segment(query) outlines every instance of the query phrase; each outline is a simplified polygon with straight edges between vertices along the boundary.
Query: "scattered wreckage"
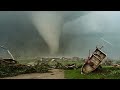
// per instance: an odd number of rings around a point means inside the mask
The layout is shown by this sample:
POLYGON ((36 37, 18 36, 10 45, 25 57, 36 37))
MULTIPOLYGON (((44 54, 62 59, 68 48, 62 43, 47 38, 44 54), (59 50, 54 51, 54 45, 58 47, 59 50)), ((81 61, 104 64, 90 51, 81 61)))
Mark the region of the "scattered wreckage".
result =
POLYGON ((65 69, 77 69, 78 68, 76 64, 67 64, 65 67, 65 69))
POLYGON ((55 62, 56 64, 52 66, 52 68, 57 69, 66 69, 64 70, 71 69, 77 69, 78 68, 76 64, 75 63, 71 64, 68 64, 64 65, 55 59, 52 59, 51 62, 55 62))
POLYGON ((118 68, 120 68, 120 64, 114 64, 111 66, 118 68))
POLYGON ((81 70, 81 74, 86 74, 91 72, 95 70, 99 67, 101 63, 105 58, 107 55, 102 51, 101 50, 103 46, 101 48, 97 48, 96 46, 96 49, 91 56, 89 54, 89 56, 85 63, 82 67, 81 70))
POLYGON ((11 63, 11 65, 19 63, 14 59, 14 58, 11 52, 6 48, 2 46, 0 46, 2 49, 6 50, 11 57, 11 59, 3 59, 1 56, 0 61, 0 65, 10 65, 11 63))
MULTIPOLYGON (((96 70, 99 66, 100 67, 101 62, 104 60, 107 55, 102 51, 101 50, 102 46, 101 48, 97 48, 96 46, 96 48, 92 55, 90 57, 90 54, 88 58, 82 67, 81 70, 81 74, 86 74, 96 70)), ((4 65, 11 65, 15 66, 13 65, 18 66, 31 67, 38 66, 38 65, 45 66, 50 68, 51 66, 49 66, 48 62, 44 62, 47 61, 42 59, 42 61, 37 62, 37 65, 24 65, 18 63, 14 58, 10 51, 2 46, 0 46, 2 48, 6 50, 7 50, 7 51, 11 57, 13 59, 2 59, 1 57, 0 62, 0 66, 2 63, 2 65, 6 64, 4 65)), ((71 64, 68 64, 64 65, 61 63, 57 61, 59 58, 57 60, 55 59, 54 58, 50 61, 53 62, 57 63, 56 64, 52 66, 53 67, 51 68, 60 69, 77 69, 78 67, 75 63, 71 64)), ((73 57, 77 60, 80 58, 73 57)))
POLYGON ((4 58, 0 57, 0 65, 3 65, 15 67, 24 67, 22 68, 27 67, 31 67, 28 65, 21 64, 17 61, 16 61, 11 52, 6 48, 2 46, 0 46, 2 49, 6 50, 11 57, 12 58, 4 58))

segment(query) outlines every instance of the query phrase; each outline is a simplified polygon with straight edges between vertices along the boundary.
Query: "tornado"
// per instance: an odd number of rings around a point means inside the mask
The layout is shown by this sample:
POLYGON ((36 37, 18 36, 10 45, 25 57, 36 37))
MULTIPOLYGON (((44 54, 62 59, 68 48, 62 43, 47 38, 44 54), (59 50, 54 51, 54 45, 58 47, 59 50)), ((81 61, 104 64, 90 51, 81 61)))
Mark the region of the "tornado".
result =
POLYGON ((57 53, 58 53, 59 49, 59 41, 61 33, 63 26, 63 15, 58 12, 54 11, 35 11, 37 12, 33 12, 32 15, 32 19, 33 23, 37 29, 39 33, 43 38, 47 44, 49 48, 50 54, 53 55, 57 53))

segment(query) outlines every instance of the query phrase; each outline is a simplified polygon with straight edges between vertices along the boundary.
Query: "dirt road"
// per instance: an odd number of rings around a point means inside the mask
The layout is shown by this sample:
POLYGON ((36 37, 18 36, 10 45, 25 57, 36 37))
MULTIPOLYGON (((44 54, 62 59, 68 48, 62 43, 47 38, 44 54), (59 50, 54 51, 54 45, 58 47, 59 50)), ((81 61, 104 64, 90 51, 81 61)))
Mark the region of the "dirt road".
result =
MULTIPOLYGON (((12 77, 10 77, 2 78, 3 79, 64 79, 64 71, 59 69, 52 69, 54 70, 50 70, 52 71, 48 73, 38 73, 24 74, 12 77)), ((1 78, 0 78, 0 79, 1 79, 1 78)))

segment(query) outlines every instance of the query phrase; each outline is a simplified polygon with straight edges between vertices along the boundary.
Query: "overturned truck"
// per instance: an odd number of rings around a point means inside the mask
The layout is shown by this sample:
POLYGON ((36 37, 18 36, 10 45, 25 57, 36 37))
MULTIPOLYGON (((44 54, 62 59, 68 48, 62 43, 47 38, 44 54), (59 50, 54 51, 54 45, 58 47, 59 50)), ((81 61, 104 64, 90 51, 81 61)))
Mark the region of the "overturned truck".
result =
POLYGON ((96 46, 96 49, 91 56, 89 56, 85 63, 82 67, 81 70, 81 74, 86 74, 91 72, 95 70, 99 67, 101 63, 105 58, 107 55, 102 51, 101 50, 101 49, 103 46, 101 48, 97 48, 96 46))

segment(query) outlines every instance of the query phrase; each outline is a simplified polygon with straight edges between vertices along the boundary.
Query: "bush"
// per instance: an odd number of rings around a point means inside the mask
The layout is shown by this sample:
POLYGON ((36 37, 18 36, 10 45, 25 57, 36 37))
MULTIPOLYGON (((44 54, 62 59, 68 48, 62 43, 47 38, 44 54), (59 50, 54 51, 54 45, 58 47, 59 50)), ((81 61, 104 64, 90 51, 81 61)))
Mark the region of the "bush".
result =
POLYGON ((29 66, 20 64, 12 65, 0 65, 0 77, 4 77, 15 76, 20 74, 33 73, 43 73, 48 72, 49 68, 49 65, 47 63, 41 62, 38 61, 36 65, 34 66, 29 66))

